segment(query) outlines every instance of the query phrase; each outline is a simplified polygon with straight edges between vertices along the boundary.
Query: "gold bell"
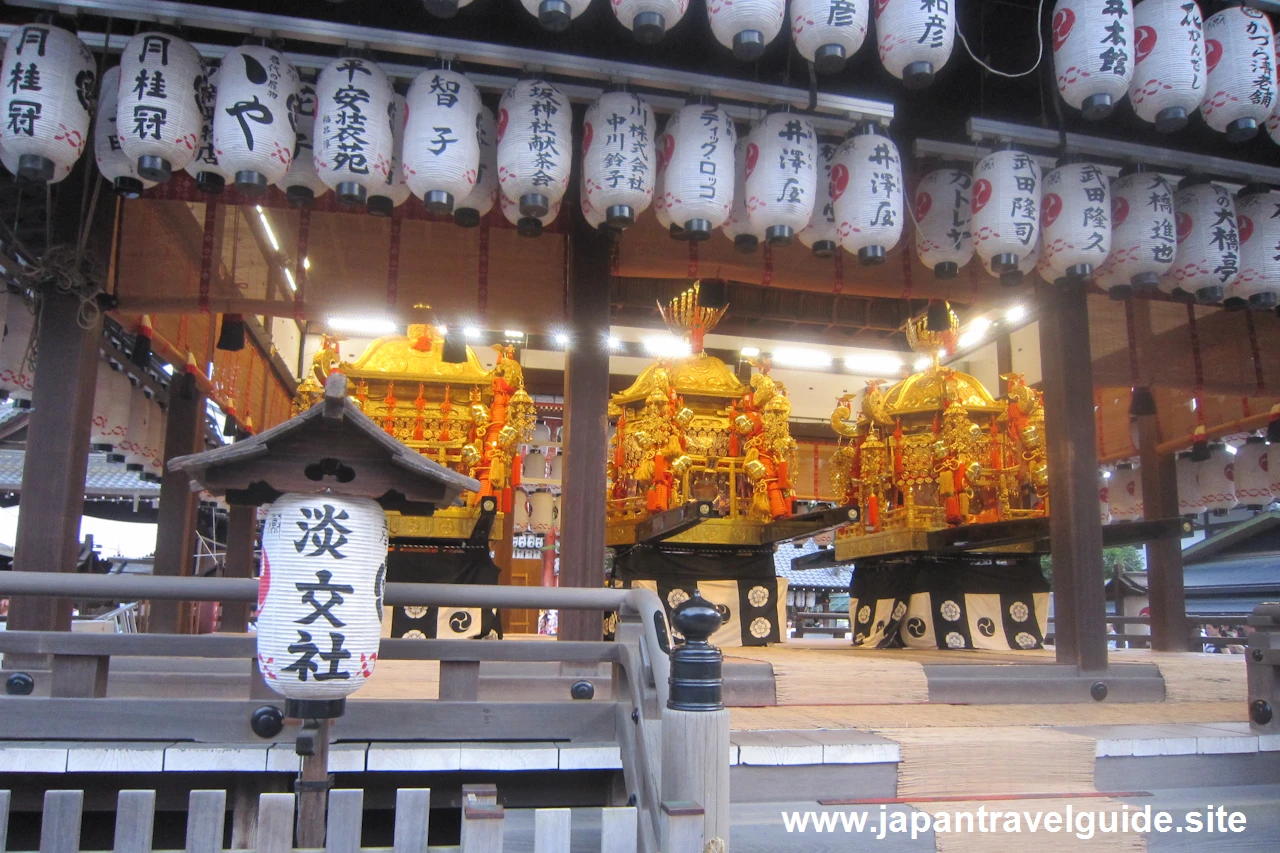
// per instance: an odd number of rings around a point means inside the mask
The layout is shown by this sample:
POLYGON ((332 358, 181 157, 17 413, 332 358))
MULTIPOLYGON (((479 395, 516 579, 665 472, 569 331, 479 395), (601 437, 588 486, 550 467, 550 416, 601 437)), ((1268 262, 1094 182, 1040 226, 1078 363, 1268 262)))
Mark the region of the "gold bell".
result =
POLYGON ((944 441, 939 440, 932 443, 931 448, 932 454, 934 459, 939 461, 943 459, 947 456, 949 451, 947 446, 944 441))
POLYGON ((766 475, 767 471, 766 466, 756 458, 745 463, 744 470, 752 481, 761 479, 766 475))
POLYGON ((754 425, 750 418, 740 413, 734 420, 734 425, 738 432, 745 434, 751 432, 754 427, 754 425))
POLYGON ((480 460, 480 455, 474 445, 468 444, 463 446, 461 453, 462 460, 466 465, 471 466, 475 465, 480 460))
POLYGON ((966 476, 970 483, 976 482, 981 474, 982 469, 980 464, 977 462, 971 462, 966 469, 966 476))
POLYGON ((1036 426, 1032 424, 1027 424, 1020 432, 1020 436, 1023 443, 1029 446, 1035 446, 1038 442, 1038 430, 1036 426))
POLYGON ((682 455, 674 459, 670 464, 670 468, 676 476, 683 477, 693 465, 693 459, 687 455, 682 455))
POLYGON ((520 436, 518 431, 510 426, 503 426, 498 434, 498 443, 504 446, 511 446, 517 443, 520 436))
POLYGON ((694 418, 694 411, 688 407, 682 407, 674 416, 675 422, 682 427, 688 427, 694 418))
POLYGON ((1041 464, 1036 466, 1031 470, 1030 474, 1033 485, 1037 487, 1046 487, 1049 481, 1047 469, 1046 465, 1041 464))

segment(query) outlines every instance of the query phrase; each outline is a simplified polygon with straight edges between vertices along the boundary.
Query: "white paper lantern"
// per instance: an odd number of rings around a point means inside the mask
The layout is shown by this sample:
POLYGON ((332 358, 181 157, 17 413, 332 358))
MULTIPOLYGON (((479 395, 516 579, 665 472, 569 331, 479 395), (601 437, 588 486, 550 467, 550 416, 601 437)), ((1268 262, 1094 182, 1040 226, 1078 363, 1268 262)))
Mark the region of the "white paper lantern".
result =
POLYGON ((835 206, 831 194, 831 173, 838 144, 820 141, 817 146, 818 170, 815 204, 807 225, 797 236, 801 243, 810 249, 815 257, 826 258, 833 256, 838 249, 838 225, 835 218, 835 206))
POLYGON ((740 137, 735 145, 735 177, 734 200, 730 215, 721 228, 722 233, 734 243, 735 249, 745 254, 755 252, 765 237, 764 229, 757 226, 751 221, 747 205, 746 187, 746 178, 748 151, 748 137, 740 137))
POLYGON ((541 450, 532 450, 524 456, 522 468, 522 479, 542 479, 547 477, 547 460, 545 452, 541 450))
POLYGON ((633 32, 635 40, 642 44, 655 44, 662 40, 668 30, 681 20, 688 7, 688 0, 612 0, 611 4, 614 14, 625 27, 633 32))
POLYGON ((132 37, 122 51, 120 69, 123 86, 118 96, 117 125, 124 152, 136 162, 139 175, 149 180, 164 182, 194 159, 199 146, 203 123, 200 92, 203 85, 204 70, 199 53, 186 41, 165 32, 140 32, 132 37))
POLYGON ((477 227, 482 217, 489 213, 497 202, 498 195, 497 144, 496 121, 488 108, 481 105, 477 120, 476 134, 479 151, 477 177, 471 192, 464 198, 454 202, 454 219, 456 224, 463 227, 477 227))
POLYGON ((2 70, 4 85, 0 93, 0 113, 6 120, 0 131, 0 144, 16 164, 15 174, 24 180, 43 183, 52 182, 69 174, 84 149, 89 131, 96 87, 96 65, 93 55, 75 34, 50 24, 36 23, 15 28, 7 41, 2 70))
POLYGON ((1239 277, 1227 290, 1227 305, 1236 304, 1258 310, 1268 310, 1276 307, 1280 290, 1280 193, 1265 186, 1255 184, 1244 187, 1234 200, 1239 237, 1239 277))
POLYGON ((328 191, 328 187, 321 178, 315 166, 314 147, 317 99, 315 78, 300 80, 297 119, 297 128, 294 154, 288 169, 278 185, 285 193, 291 204, 301 207, 310 207, 316 199, 328 191))
POLYGON ((792 36, 797 49, 804 58, 813 63, 816 71, 822 74, 834 74, 842 70, 847 60, 857 53, 865 39, 868 27, 868 4, 873 0, 792 0, 790 8, 792 36))
POLYGON ((587 197, 583 194, 580 199, 580 209, 588 225, 593 229, 599 229, 605 226, 605 218, 604 213, 593 206, 587 197))
POLYGON ((221 193, 228 181, 234 181, 234 174, 227 173, 221 166, 213 140, 213 128, 216 103, 219 64, 215 62, 204 65, 203 76, 197 83, 197 99, 201 105, 202 121, 201 134, 196 153, 184 170, 195 179, 198 189, 209 194, 221 193))
POLYGON ((1234 205, 1231 194, 1224 188, 1205 179, 1192 177, 1182 180, 1174 197, 1174 204, 1177 239, 1175 262, 1172 272, 1178 287, 1194 295, 1203 304, 1222 302, 1226 288, 1235 282, 1239 274, 1239 240, 1234 205))
POLYGON ((765 117, 754 126, 747 138, 745 186, 747 208, 752 224, 764 231, 765 239, 773 245, 789 245, 797 232, 806 227, 814 210, 817 196, 816 131, 809 121, 791 113, 777 112, 765 117))
POLYGON ((1119 465, 1110 479, 1108 495, 1112 518, 1117 521, 1138 521, 1144 518, 1144 505, 1141 472, 1129 463, 1119 465))
POLYGON ((664 141, 670 153, 665 178, 667 206, 672 222, 682 228, 686 239, 698 241, 708 239, 712 231, 726 222, 732 208, 735 177, 734 151, 736 142, 736 133, 732 120, 723 109, 710 104, 703 105, 691 104, 682 108, 668 125, 666 134, 670 142, 664 141))
POLYGON ((743 62, 757 60, 781 30, 786 15, 786 0, 707 0, 707 11, 713 34, 718 42, 732 50, 735 57, 743 62))
POLYGON ((1223 443, 1214 443, 1209 446, 1210 458, 1200 463, 1197 474, 1202 499, 1207 510, 1221 514, 1235 507, 1238 502, 1234 480, 1234 456, 1228 453, 1223 443))
POLYGON ((932 171, 919 181, 916 189, 913 208, 915 223, 915 246, 917 255, 922 264, 933 269, 936 279, 954 279, 973 256, 974 246, 970 225, 972 213, 972 177, 968 171, 948 167, 932 171))
POLYGON ((660 225, 667 230, 672 238, 680 238, 683 234, 682 229, 673 222, 669 206, 673 196, 666 188, 667 181, 666 174, 674 148, 674 137, 670 134, 674 126, 678 126, 678 113, 669 116, 664 132, 655 142, 657 165, 655 173, 655 188, 653 206, 655 217, 660 225))
POLYGON ((35 323, 34 313, 15 294, 0 294, 6 302, 3 329, 3 338, 0 342, 0 389, 8 399, 13 400, 21 407, 32 399, 34 376, 34 370, 28 366, 27 359, 35 323))
POLYGON ((218 74, 213 129, 214 147, 221 170, 234 176, 237 189, 252 194, 260 193, 283 178, 291 162, 296 141, 296 116, 300 84, 297 70, 279 50, 260 45, 244 45, 230 50, 224 55, 218 74))
POLYGON ((1065 102, 1082 112, 1084 119, 1098 120, 1109 116, 1115 105, 1128 91, 1133 74, 1133 8, 1129 0, 1060 0, 1055 6, 1052 28, 1054 66, 1058 89, 1065 102))
POLYGON ((1205 504, 1198 477, 1200 463, 1191 458, 1190 452, 1177 454, 1175 462, 1175 472, 1180 514, 1184 516, 1195 516, 1205 511, 1205 504))
POLYGON ((154 413, 152 401, 141 387, 135 387, 132 392, 130 403, 130 418, 125 438, 118 447, 124 454, 126 467, 129 471, 140 472, 145 471, 147 460, 146 449, 148 444, 149 422, 154 413))
POLYGON ((656 163, 655 141, 656 123, 652 108, 638 96, 625 92, 612 92, 603 95, 589 107, 584 120, 582 166, 586 201, 603 215, 608 224, 616 228, 628 228, 653 200, 656 163))
MULTIPOLYGON (((405 96, 393 93, 392 108, 390 119, 392 134, 392 153, 390 167, 385 183, 370 197, 370 205, 385 208, 385 203, 378 199, 386 199, 393 209, 404 203, 412 194, 407 180, 408 176, 405 167, 403 158, 405 135, 405 124, 407 105, 405 96)), ((464 136, 471 136, 464 132, 464 136)))
POLYGON ((91 433, 91 443, 95 449, 109 451, 125 439, 129 424, 132 383, 123 371, 113 369, 105 362, 99 362, 95 383, 91 433))
POLYGON ((589 7, 591 0, 520 0, 526 10, 536 18, 543 29, 558 33, 567 30, 572 20, 576 19, 589 7))
POLYGON ((451 213, 457 201, 467 198, 475 187, 480 167, 480 143, 478 135, 481 106, 479 92, 466 76, 450 70, 428 70, 416 78, 408 94, 408 125, 403 127, 405 171, 409 179, 409 189, 424 200, 428 211, 441 214, 451 213))
POLYGON ((1134 71, 1128 94, 1137 116, 1153 124, 1158 132, 1174 132, 1182 129, 1203 98, 1207 71, 1204 60, 1202 15, 1195 0, 1144 0, 1134 7, 1134 71))
POLYGON ((1271 503, 1274 497, 1271 485, 1272 476, 1269 470, 1268 459, 1268 447, 1264 438, 1260 436, 1249 436, 1243 445, 1239 447, 1234 459, 1233 477, 1237 498, 1240 504, 1253 509, 1259 509, 1271 503))
POLYGON ((154 182, 141 180, 136 170, 136 161, 123 152, 118 137, 115 105, 120 81, 120 67, 114 67, 104 72, 101 85, 98 104, 99 110, 94 123, 94 145, 95 161, 102 176, 111 183, 115 192, 125 198, 138 198, 144 189, 154 186, 154 182))
POLYGON ((1150 291, 1158 288, 1160 277, 1172 269, 1176 248, 1176 232, 1172 189, 1164 178, 1139 166, 1126 168, 1111 186, 1112 249, 1107 264, 1116 272, 1116 286, 1128 286, 1135 290, 1150 291))
POLYGON ((148 403, 150 412, 147 417, 145 436, 142 443, 141 451, 144 476, 149 475, 154 476, 157 460, 163 465, 164 453, 164 438, 165 418, 164 413, 159 403, 152 398, 148 403))
POLYGON ((936 73, 947 63, 952 51, 955 29, 954 0, 875 0, 875 13, 879 55, 882 64, 893 76, 901 80, 907 89, 921 89, 930 85, 936 73))
POLYGON ((1006 272, 1017 273, 1025 256, 1038 241, 1041 192, 1039 167, 1029 155, 1013 149, 1006 149, 989 154, 975 167, 972 194, 970 229, 973 235, 975 251, 989 269, 999 276, 1006 272))
POLYGON ((516 533, 522 533, 528 530, 530 514, 527 494, 521 489, 515 489, 513 495, 512 530, 516 533))
POLYGON ((1207 78, 1201 110, 1207 124, 1213 129, 1226 134, 1228 141, 1241 142, 1251 139, 1270 116, 1276 104, 1275 34, 1266 14, 1256 9, 1242 6, 1231 6, 1210 17, 1203 25, 1207 78))
POLYGON ((516 226, 517 232, 520 236, 533 238, 540 237, 545 227, 551 225, 559 215, 562 203, 558 201, 542 216, 536 218, 524 215, 520 210, 516 203, 511 201, 503 194, 499 194, 499 201, 501 212, 508 222, 516 226))
POLYGON ((867 122, 840 146, 836 153, 831 175, 831 194, 834 201, 840 243, 846 251, 857 254, 862 265, 883 264, 887 252, 893 249, 901 237, 903 226, 903 184, 900 154, 895 145, 874 122, 867 122))
POLYGON ((315 167, 323 182, 334 191, 340 204, 365 205, 370 213, 377 215, 391 215, 390 199, 379 195, 391 170, 393 143, 390 121, 394 93, 387 75, 377 63, 360 57, 339 57, 323 69, 316 83, 317 96, 314 153, 315 167))
POLYGON ((257 623, 258 665, 268 686, 290 700, 340 700, 361 687, 374 671, 380 643, 388 538, 386 514, 374 500, 323 494, 285 494, 269 506, 262 537, 262 566, 257 623))
POLYGON ((507 90, 501 101, 497 123, 498 143, 497 157, 499 186, 507 199, 515 203, 524 217, 541 218, 563 198, 569 179, 572 152, 571 113, 568 98, 552 84, 538 79, 526 79, 518 82, 507 90))
POLYGON ((1066 163, 1046 174, 1043 179, 1041 209, 1042 255, 1050 265, 1069 279, 1084 280, 1106 259, 1111 250, 1111 207, 1109 181, 1098 166, 1085 163, 1066 163))
POLYGON ((1112 521, 1112 515, 1109 504, 1109 488, 1107 479, 1099 477, 1100 524, 1106 525, 1112 521))
POLYGON ((530 496, 530 517, 529 530, 536 533, 548 533, 555 525, 555 496, 549 491, 537 491, 530 496))

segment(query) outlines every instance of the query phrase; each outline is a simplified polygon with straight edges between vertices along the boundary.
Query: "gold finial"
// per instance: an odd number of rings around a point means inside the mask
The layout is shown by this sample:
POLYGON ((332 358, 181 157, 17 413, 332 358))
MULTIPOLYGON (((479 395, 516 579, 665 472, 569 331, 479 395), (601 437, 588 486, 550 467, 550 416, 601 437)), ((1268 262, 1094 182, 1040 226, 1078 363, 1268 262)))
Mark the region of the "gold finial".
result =
POLYGON ((694 353, 701 352, 703 339, 720 321, 728 306, 714 309, 702 306, 699 301, 700 280, 694 283, 692 287, 670 300, 666 309, 658 302, 659 312, 670 331, 690 341, 694 353))
POLYGON ((946 329, 939 331, 930 331, 927 327, 927 314, 909 320, 906 327, 907 340, 913 351, 932 356, 933 368, 937 367, 940 355, 954 350, 957 339, 959 323, 957 316, 948 303, 942 303, 949 322, 946 329))

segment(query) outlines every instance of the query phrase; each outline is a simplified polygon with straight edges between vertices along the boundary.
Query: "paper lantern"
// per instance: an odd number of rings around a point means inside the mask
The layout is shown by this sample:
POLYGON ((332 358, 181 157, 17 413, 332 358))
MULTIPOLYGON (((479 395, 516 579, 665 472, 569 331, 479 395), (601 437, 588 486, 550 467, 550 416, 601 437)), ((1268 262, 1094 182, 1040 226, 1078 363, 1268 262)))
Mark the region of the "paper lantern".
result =
POLYGON ((642 44, 655 44, 662 40, 668 30, 682 19, 688 7, 688 0, 612 0, 613 11, 620 22, 632 32, 636 41, 642 44))
POLYGON ((476 180, 471 192, 464 198, 454 202, 454 222, 463 227, 477 227, 482 218, 492 210, 497 201, 498 194, 497 147, 496 122, 490 110, 481 104, 478 115, 476 134, 479 151, 479 157, 476 180))
POLYGON ((1240 504, 1252 509, 1260 509, 1271 503, 1274 497, 1271 484, 1272 476, 1269 470, 1268 447, 1264 438, 1260 436, 1249 436, 1243 445, 1239 447, 1234 459, 1233 477, 1237 498, 1240 504))
POLYGON ((195 155, 185 167, 185 171, 195 179, 198 189, 208 194, 217 194, 223 191, 227 182, 234 180, 234 174, 227 173, 222 167, 215 148, 213 134, 219 66, 215 61, 204 66, 203 75, 197 82, 196 90, 202 118, 200 138, 195 155))
POLYGON ((1225 444, 1216 442, 1209 446, 1210 458, 1199 463, 1197 475, 1201 496, 1205 509, 1218 514, 1222 514, 1236 506, 1238 502, 1234 480, 1234 457, 1226 451, 1225 444))
POLYGON ((968 171, 951 167, 931 171, 917 184, 913 208, 915 223, 915 249, 921 263, 932 268, 936 279, 953 279, 959 274, 959 269, 969 262, 974 252, 974 245, 970 225, 972 213, 972 177, 968 171))
POLYGON ((388 538, 386 514, 374 500, 325 494, 285 494, 270 505, 262 533, 262 559, 257 622, 258 665, 268 686, 288 699, 330 703, 327 715, 315 704, 300 716, 335 716, 341 713, 339 701, 361 687, 374 671, 380 643, 388 538))
POLYGON ((1205 506, 1198 478, 1199 467, 1200 463, 1191 458, 1191 452, 1185 452, 1177 455, 1175 462, 1175 472, 1180 514, 1184 516, 1194 516, 1204 512, 1205 506))
POLYGON ((735 249, 745 254, 755 252, 758 248, 761 241, 765 239, 765 231, 751 221, 747 204, 746 185, 746 174, 748 166, 748 149, 749 145, 747 137, 740 137, 735 145, 735 177, 734 200, 730 213, 722 227, 722 233, 734 243, 735 249))
POLYGON ((1006 149, 987 155, 975 168, 972 192, 970 229, 974 239, 975 252, 995 274, 1016 273, 1022 265, 1023 259, 1038 240, 1041 193, 1039 167, 1028 154, 1012 149, 1006 149))
POLYGON ((279 185, 293 206, 310 207, 316 198, 328 191, 328 187, 321 178, 316 168, 314 154, 317 96, 314 76, 309 79, 304 78, 300 81, 298 106, 296 139, 293 157, 286 173, 279 185))
POLYGON ((666 188, 666 174, 674 144, 674 139, 670 133, 674 125, 678 125, 678 113, 669 117, 664 132, 656 141, 655 152, 657 160, 655 175, 655 188, 653 206, 655 217, 660 225, 667 230, 673 239, 683 238, 683 230, 672 221, 669 205, 673 195, 666 188))
POLYGON ((652 108, 638 96, 625 92, 611 92, 603 95, 588 108, 583 125, 582 164, 586 200, 603 215, 608 224, 616 228, 628 228, 650 204, 653 198, 656 163, 655 141, 656 124, 652 108))
POLYGON ((1226 290, 1239 276, 1239 241, 1234 205, 1231 194, 1224 188, 1204 178, 1193 176, 1182 180, 1174 197, 1177 244, 1172 274, 1179 288, 1192 294, 1203 304, 1222 302, 1226 290))
POLYGON ((74 33, 48 23, 35 23, 15 28, 7 41, 2 70, 4 85, 0 98, 0 111, 6 122, 0 132, 0 143, 16 163, 15 175, 26 181, 46 183, 69 174, 84 149, 90 127, 96 87, 96 65, 93 55, 74 33))
POLYGON ((1234 200, 1239 238, 1239 277, 1226 291, 1228 305, 1238 305, 1260 310, 1275 309, 1280 293, 1280 216, 1280 193, 1258 184, 1245 185, 1234 200))
POLYGON ((340 204, 365 205, 370 213, 389 216, 391 209, 390 199, 379 194, 386 183, 391 167, 393 140, 389 118, 393 108, 393 90, 385 72, 377 63, 361 57, 350 56, 337 58, 322 70, 316 84, 316 119, 313 156, 320 179, 334 191, 340 204))
POLYGON ((529 531, 537 533, 548 533, 555 525, 555 496, 549 491, 537 491, 530 496, 530 514, 529 531))
POLYGON ((747 138, 745 184, 747 210, 752 224, 764 231, 765 239, 772 245, 789 245, 797 232, 806 227, 814 210, 817 196, 816 133, 813 126, 808 120, 790 112, 777 112, 765 117, 754 126, 747 138))
POLYGON ((742 61, 753 61, 762 55, 766 46, 771 43, 781 30, 786 12, 786 0, 707 0, 707 11, 713 34, 718 42, 732 50, 735 57, 742 61))
POLYGON ((571 21, 579 17, 590 6, 590 0, 520 0, 525 9, 537 19, 542 28, 551 32, 564 32, 569 26, 571 21))
POLYGON ((3 338, 0 342, 0 391, 21 408, 26 406, 32 398, 35 371, 28 366, 27 357, 30 349, 35 321, 34 315, 16 294, 0 294, 6 302, 3 327, 3 338))
POLYGON ((390 122, 392 133, 392 142, 390 167, 385 182, 369 199, 370 209, 377 208, 383 211, 387 210, 387 203, 393 209, 404 203, 412 194, 407 181, 407 175, 403 158, 407 104, 404 96, 393 92, 390 122))
POLYGON ((792 0, 790 9, 793 40, 799 53, 814 65, 814 69, 820 74, 834 74, 842 70, 847 60, 860 49, 865 39, 868 27, 868 0, 792 0))
POLYGON ((544 479, 547 475, 547 461, 546 454, 541 450, 532 450, 524 456, 522 468, 522 479, 544 479))
POLYGON ((1052 28, 1054 66, 1058 89, 1065 102, 1080 111, 1086 120, 1098 120, 1109 116, 1115 105, 1128 91, 1133 74, 1133 8, 1129 0, 1060 0, 1055 6, 1052 28))
POLYGON ((527 493, 520 489, 515 489, 513 495, 512 530, 516 533, 522 533, 528 530, 530 515, 527 493))
POLYGON ((125 198, 137 198, 147 188, 156 184, 141 179, 136 170, 136 161, 124 153, 118 138, 115 104, 120 80, 120 67, 115 67, 104 71, 98 101, 99 110, 94 123, 94 145, 95 161, 99 171, 106 180, 110 181, 115 192, 125 198))
POLYGON ((230 50, 224 55, 218 74, 213 129, 214 147, 221 170, 234 176, 236 187, 246 193, 259 194, 283 178, 291 162, 296 141, 296 110, 298 106, 299 78, 296 69, 280 51, 263 45, 244 45, 230 50))
POLYGON ((1242 142, 1251 139, 1268 119, 1276 103, 1275 34, 1266 14, 1256 9, 1242 6, 1231 6, 1210 17, 1203 26, 1207 79, 1200 108, 1207 124, 1214 130, 1225 133, 1229 142, 1242 142))
POLYGON ((1085 163, 1065 163, 1044 176, 1041 205, 1042 254, 1047 263, 1066 277, 1077 281, 1087 279, 1107 257, 1111 249, 1111 204, 1108 180, 1099 167, 1085 163))
POLYGON ((534 444, 546 443, 552 441, 552 432, 549 424, 545 421, 537 421, 534 427, 532 434, 531 439, 534 444))
POLYGON ((831 194, 831 173, 838 145, 830 142, 818 142, 817 153, 819 167, 814 208, 807 225, 797 236, 801 243, 810 249, 815 257, 826 258, 833 256, 838 249, 838 225, 835 218, 835 206, 831 194))
POLYGON ((580 209, 586 222, 591 229, 596 230, 607 227, 604 213, 594 207, 585 195, 581 195, 580 200, 580 209))
POLYGON ((560 494, 556 494, 554 499, 553 510, 553 525, 558 534, 560 528, 559 521, 561 517, 561 503, 562 497, 560 494))
POLYGON ((947 0, 931 2, 919 0, 875 0, 875 15, 879 54, 882 65, 908 89, 922 89, 931 84, 937 71, 945 65, 952 51, 955 28, 954 3, 947 0))
POLYGON ((831 173, 831 194, 834 201, 840 243, 846 251, 857 254, 863 265, 883 264, 887 252, 895 247, 901 236, 903 225, 903 200, 901 158, 895 145, 874 121, 865 123, 837 149, 831 173))
POLYGON ((562 479, 563 471, 563 464, 564 458, 563 454, 558 453, 550 457, 549 473, 548 477, 552 480, 558 481, 562 479))
POLYGON ((1129 463, 1122 463, 1111 476, 1108 491, 1108 497, 1112 518, 1117 521, 1138 521, 1144 518, 1144 505, 1141 472, 1129 463))
POLYGON ((1099 482, 1100 523, 1105 525, 1111 522, 1112 516, 1109 504, 1109 493, 1108 480, 1100 477, 1099 482))
POLYGON ((1199 106, 1204 94, 1206 74, 1203 46, 1203 24, 1200 10, 1195 0, 1144 0, 1134 7, 1134 70, 1129 89, 1130 101, 1141 120, 1154 123, 1157 132, 1167 133, 1180 130, 1186 125, 1188 118, 1199 106))
POLYGON ((94 449, 108 452, 125 439, 129 424, 132 384, 124 371, 114 370, 105 362, 99 362, 96 376, 91 429, 91 443, 94 449))
POLYGON ((197 154, 203 127, 200 94, 204 81, 204 71, 200 55, 188 42, 166 32, 140 32, 130 39, 121 53, 120 74, 124 85, 118 95, 117 124, 124 153, 136 161, 138 175, 157 182, 167 182, 175 170, 184 169, 197 154))
POLYGON ((1127 285, 1136 290, 1150 291, 1158 287, 1160 277, 1172 269, 1175 257, 1176 235, 1172 188, 1162 176, 1141 166, 1131 166, 1121 171, 1121 176, 1111 184, 1111 254, 1107 262, 1117 273, 1117 286, 1127 285))
POLYGON ((402 127, 404 143, 404 162, 410 191, 424 200, 428 211, 443 214, 451 213, 457 201, 468 197, 476 184, 480 165, 480 142, 478 136, 481 106, 479 92, 466 76, 450 70, 432 70, 421 73, 415 80, 408 94, 408 123, 402 127))
POLYGON ((152 401, 141 387, 133 388, 130 403, 130 415, 125 438, 117 448, 123 451, 127 470, 140 473, 145 469, 147 461, 146 451, 149 433, 149 422, 153 414, 152 401))
POLYGON ((538 79, 525 79, 508 88, 501 101, 497 123, 498 143, 497 159, 499 187, 509 200, 516 203, 522 216, 540 219, 563 198, 569 179, 572 146, 570 105, 566 96, 552 84, 538 79))
POLYGON ((426 11, 437 18, 448 19, 455 17, 459 9, 467 7, 473 0, 423 0, 426 11))
POLYGON ((534 218, 523 214, 516 203, 510 200, 503 194, 499 194, 499 201, 501 212, 508 222, 516 226, 518 235, 525 237, 535 238, 541 235, 545 227, 551 225, 558 217, 561 207, 561 202, 557 201, 543 216, 534 218))
POLYGON ((734 152, 736 133, 732 120, 724 110, 711 104, 690 104, 682 108, 668 124, 665 143, 667 162, 665 185, 668 212, 673 223, 682 228, 686 239, 698 241, 709 238, 712 231, 726 222, 732 207, 735 177, 734 152))

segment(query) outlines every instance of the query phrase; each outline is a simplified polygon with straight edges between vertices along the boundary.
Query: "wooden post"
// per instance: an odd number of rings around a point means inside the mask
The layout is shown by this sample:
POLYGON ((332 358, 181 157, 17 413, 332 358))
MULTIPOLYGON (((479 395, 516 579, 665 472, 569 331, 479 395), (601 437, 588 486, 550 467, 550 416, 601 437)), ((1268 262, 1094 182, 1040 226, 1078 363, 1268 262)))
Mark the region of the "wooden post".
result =
MULTIPOLYGON (((254 576, 254 551, 257 522, 257 506, 232 503, 229 512, 225 566, 225 576, 235 578, 250 578, 254 576)), ((221 604, 220 632, 242 633, 247 631, 249 602, 229 601, 221 604)))
MULTIPOLYGON (((997 373, 1001 377, 1013 371, 1011 335, 1006 331, 995 339, 997 362, 997 373)), ((998 384, 1000 395, 1007 395, 1009 388, 1009 384, 1007 380, 1000 378, 998 384)))
MULTIPOLYGON (((1149 605, 1151 617, 1151 648, 1157 651, 1189 651, 1189 642, 1180 538, 1165 538, 1148 543, 1146 549, 1149 605)), ((1159 432, 1157 416, 1137 417, 1145 519, 1174 518, 1180 514, 1174 456, 1158 454, 1159 432)))
POLYGON ((84 792, 79 790, 47 790, 44 795, 39 847, 39 853, 79 853, 84 792))
POLYGON ((331 782, 328 770, 328 760, 330 728, 330 720, 325 718, 315 721, 312 755, 302 755, 300 773, 295 787, 298 803, 297 826, 298 847, 307 848, 324 847, 325 841, 326 813, 331 782))
POLYGON ((431 789, 426 788, 418 789, 397 789, 396 797, 393 853, 427 853, 429 828, 431 789))
POLYGON ((154 817, 156 794, 155 790, 121 790, 118 795, 115 819, 114 853, 151 853, 153 846, 154 817))
MULTIPOLYGON (((162 476, 158 515, 154 574, 160 576, 187 576, 191 574, 195 549, 195 531, 198 494, 190 489, 190 478, 185 472, 168 470, 167 460, 201 451, 204 445, 206 396, 197 387, 193 377, 183 374, 174 378, 170 385, 167 428, 164 440, 164 456, 166 466, 162 476)), ((190 602, 156 600, 150 603, 149 631, 153 633, 185 633, 189 624, 190 602)))
POLYGON ((503 806, 495 804, 479 803, 475 797, 467 797, 462 804, 462 819, 460 853, 492 853, 503 849, 503 841, 505 811, 503 806))
POLYGON ((664 853, 703 853, 705 837, 708 833, 704 826, 705 814, 704 810, 698 803, 690 801, 672 801, 664 800, 661 805, 660 850, 664 853))
POLYGON ((535 811, 534 853, 569 853, 571 832, 571 811, 567 808, 542 808, 535 811))
MULTIPOLYGON (((561 516, 561 587, 601 587, 604 581, 606 488, 604 474, 607 458, 607 423, 609 354, 606 342, 609 328, 609 240, 580 223, 567 240, 570 257, 568 289, 568 307, 571 343, 566 357, 563 485, 561 516)), ((566 610, 559 614, 558 638, 565 640, 602 640, 603 634, 602 616, 599 612, 566 610)))
POLYGON ((1050 487, 1049 508, 1055 618, 1055 648, 1057 662, 1076 665, 1081 672, 1101 672, 1107 669, 1106 609, 1102 555, 1102 533, 1097 501, 1097 453, 1087 297, 1084 286, 1061 280, 1053 285, 1041 285, 1038 293, 1043 309, 1039 323, 1050 487))
POLYGON ((223 846, 223 835, 226 813, 226 792, 222 790, 191 790, 189 797, 189 804, 186 827, 186 844, 184 853, 221 853, 223 846))

